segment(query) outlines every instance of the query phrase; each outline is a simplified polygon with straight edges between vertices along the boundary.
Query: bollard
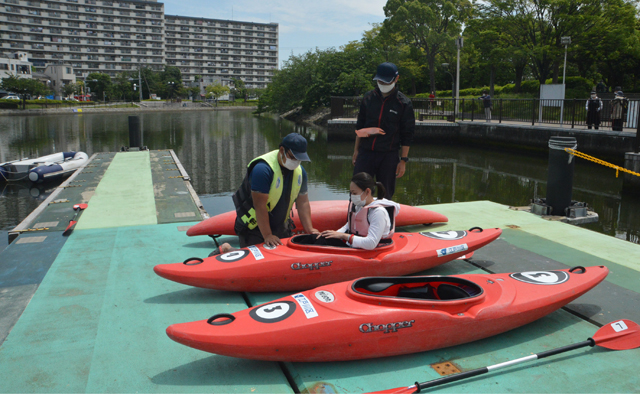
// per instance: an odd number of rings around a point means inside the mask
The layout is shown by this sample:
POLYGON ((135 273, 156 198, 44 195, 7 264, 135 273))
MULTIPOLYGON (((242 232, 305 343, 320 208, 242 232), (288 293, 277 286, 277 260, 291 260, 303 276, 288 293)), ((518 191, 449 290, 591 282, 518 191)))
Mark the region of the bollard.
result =
POLYGON ((567 215, 565 209, 571 206, 572 200, 572 193, 574 166, 575 161, 573 156, 563 150, 566 148, 577 149, 577 143, 575 137, 565 137, 555 136, 550 138, 549 143, 548 178, 547 186, 546 203, 551 209, 551 215, 563 216, 567 215))
POLYGON ((129 130, 129 148, 141 148, 142 142, 141 136, 140 119, 138 116, 128 116, 129 130))

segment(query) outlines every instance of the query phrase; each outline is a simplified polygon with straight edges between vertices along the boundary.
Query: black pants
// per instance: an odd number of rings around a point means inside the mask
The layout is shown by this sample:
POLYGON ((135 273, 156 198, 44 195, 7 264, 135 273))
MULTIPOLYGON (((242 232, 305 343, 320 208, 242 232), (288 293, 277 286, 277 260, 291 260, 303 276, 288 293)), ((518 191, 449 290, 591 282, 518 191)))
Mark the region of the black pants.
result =
POLYGON ((396 178, 396 170, 400 159, 397 151, 379 152, 364 150, 360 150, 357 157, 353 173, 354 175, 361 172, 365 172, 374 177, 377 182, 381 182, 384 186, 386 190, 385 199, 391 199, 395 192, 396 178))
POLYGON ((612 119, 612 130, 615 131, 623 131, 623 126, 624 120, 622 119, 612 119))
MULTIPOLYGON (((253 245, 259 244, 265 241, 260 231, 257 227, 252 230, 246 230, 239 234, 238 233, 240 247, 242 248, 253 245)), ((273 233, 280 238, 287 238, 291 237, 292 233, 289 229, 285 230, 278 231, 273 233)))

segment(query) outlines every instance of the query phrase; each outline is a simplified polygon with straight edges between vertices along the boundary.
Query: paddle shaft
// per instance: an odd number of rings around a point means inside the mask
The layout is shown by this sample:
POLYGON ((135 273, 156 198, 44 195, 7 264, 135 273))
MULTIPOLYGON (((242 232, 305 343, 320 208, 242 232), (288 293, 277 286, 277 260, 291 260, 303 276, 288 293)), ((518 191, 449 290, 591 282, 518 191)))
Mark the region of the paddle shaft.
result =
POLYGON ((426 382, 422 383, 416 383, 417 392, 421 392, 421 390, 445 384, 480 375, 502 368, 524 362, 540 359, 573 350, 588 346, 595 346, 595 341, 591 338, 586 341, 569 345, 532 355, 509 361, 502 363, 484 367, 452 375, 426 382))

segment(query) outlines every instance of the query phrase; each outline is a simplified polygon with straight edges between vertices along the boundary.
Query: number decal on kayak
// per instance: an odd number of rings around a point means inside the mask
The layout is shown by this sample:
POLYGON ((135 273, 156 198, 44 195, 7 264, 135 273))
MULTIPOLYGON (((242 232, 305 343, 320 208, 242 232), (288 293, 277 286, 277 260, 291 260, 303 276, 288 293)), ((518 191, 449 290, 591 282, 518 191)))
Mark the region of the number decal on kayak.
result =
POLYGON ((463 238, 467 235, 467 231, 441 231, 439 232, 420 232, 421 235, 434 239, 443 240, 458 240, 463 238))
POLYGON ((294 313, 296 309, 296 303, 289 301, 279 301, 277 302, 269 303, 253 309, 248 314, 255 320, 262 323, 273 323, 283 321, 294 313))
POLYGON ((560 284, 566 282, 569 278, 569 274, 563 271, 530 271, 528 272, 514 273, 510 275, 510 277, 519 281, 532 284, 543 285, 553 285, 560 284))
POLYGON ((238 261, 246 257, 249 253, 249 251, 247 250, 241 249, 243 250, 238 250, 229 252, 221 255, 216 256, 216 260, 226 263, 230 263, 238 261))

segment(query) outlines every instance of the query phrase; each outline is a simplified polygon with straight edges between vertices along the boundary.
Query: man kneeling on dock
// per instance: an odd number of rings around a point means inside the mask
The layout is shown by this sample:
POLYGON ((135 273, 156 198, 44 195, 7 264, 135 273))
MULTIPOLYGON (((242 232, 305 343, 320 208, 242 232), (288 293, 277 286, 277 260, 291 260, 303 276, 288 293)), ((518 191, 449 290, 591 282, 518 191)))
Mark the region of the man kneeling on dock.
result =
MULTIPOLYGON (((247 173, 240 187, 233 196, 237 216, 235 224, 235 230, 240 239, 240 246, 244 247, 264 242, 268 246, 282 245, 280 238, 287 238, 292 236, 293 223, 290 216, 294 201, 305 232, 318 235, 319 231, 312 226, 311 211, 307 191, 307 175, 305 169, 300 165, 302 161, 310 161, 307 151, 307 141, 303 136, 297 133, 291 133, 283 139, 278 149, 265 154, 254 159, 249 163, 247 173)), ((225 253, 231 249, 230 245, 226 243, 220 246, 220 252, 225 253)))

